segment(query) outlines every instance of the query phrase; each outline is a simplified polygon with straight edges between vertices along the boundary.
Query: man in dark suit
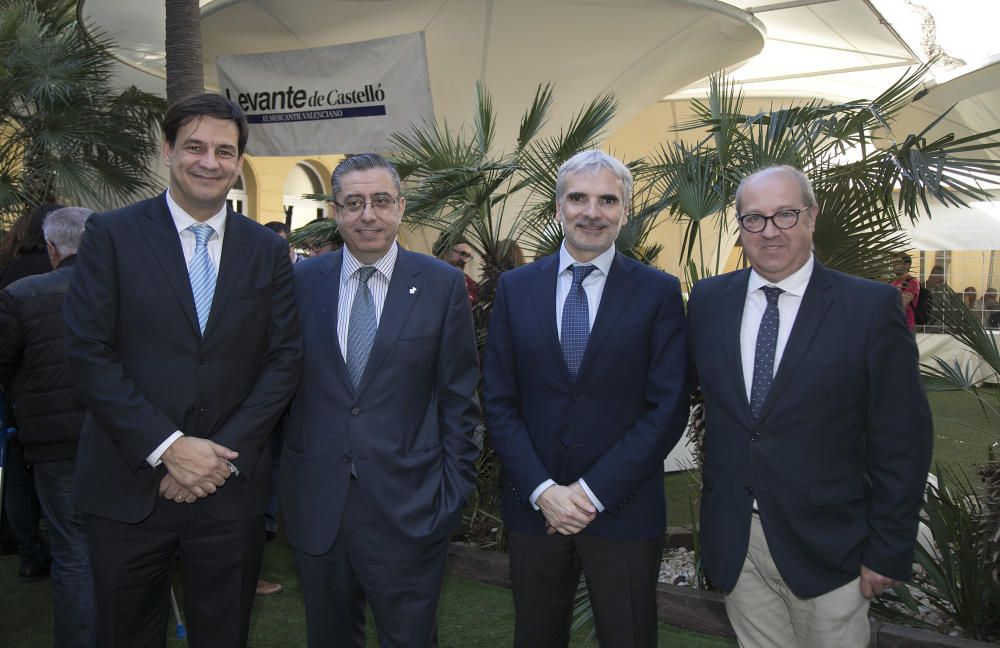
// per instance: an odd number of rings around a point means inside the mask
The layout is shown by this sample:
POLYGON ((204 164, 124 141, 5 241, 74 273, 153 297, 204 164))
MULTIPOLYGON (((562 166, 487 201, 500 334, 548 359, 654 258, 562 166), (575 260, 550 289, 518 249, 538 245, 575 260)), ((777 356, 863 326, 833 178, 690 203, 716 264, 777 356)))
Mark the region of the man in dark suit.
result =
POLYGON ((240 174, 248 127, 240 107, 215 94, 198 94, 171 105, 165 114, 162 157, 171 174, 168 191, 161 196, 89 218, 65 306, 70 372, 89 410, 81 435, 74 488, 77 505, 87 516, 98 611, 99 644, 103 647, 164 645, 172 560, 178 552, 182 559, 185 611, 191 646, 245 646, 264 540, 263 514, 270 485, 268 446, 273 426, 299 383, 302 352, 287 245, 267 229, 226 208, 226 195, 240 174))
POLYGON ((898 291, 887 285, 845 275, 823 267, 812 255, 812 235, 819 209, 809 181, 797 168, 767 167, 743 179, 735 196, 743 251, 752 268, 699 281, 688 300, 692 350, 704 396, 706 421, 704 481, 701 509, 702 561, 711 582, 726 592, 727 611, 742 646, 867 647, 869 598, 910 577, 918 515, 931 454, 931 418, 919 379, 917 347, 900 310, 898 291))
POLYGON ((475 483, 477 448, 472 439, 480 411, 476 395, 478 363, 472 320, 462 273, 433 258, 406 251, 395 243, 405 205, 397 172, 388 161, 371 152, 344 159, 331 175, 337 225, 346 247, 296 265, 296 294, 306 349, 303 385, 291 405, 280 477, 282 508, 305 595, 308 642, 310 647, 363 646, 363 601, 371 606, 381 646, 419 648, 436 645, 436 613, 451 530, 459 523, 463 506, 475 483))
POLYGON ((665 525, 663 459, 680 437, 687 415, 685 323, 678 279, 622 256, 613 245, 628 216, 632 185, 631 173, 621 162, 600 151, 585 151, 568 160, 559 170, 556 189, 556 215, 565 237, 559 253, 500 276, 484 357, 484 393, 488 431, 503 466, 503 517, 509 533, 509 551, 516 616, 515 647, 566 647, 574 596, 581 571, 586 575, 599 641, 604 646, 655 646, 657 638, 655 596, 665 525))

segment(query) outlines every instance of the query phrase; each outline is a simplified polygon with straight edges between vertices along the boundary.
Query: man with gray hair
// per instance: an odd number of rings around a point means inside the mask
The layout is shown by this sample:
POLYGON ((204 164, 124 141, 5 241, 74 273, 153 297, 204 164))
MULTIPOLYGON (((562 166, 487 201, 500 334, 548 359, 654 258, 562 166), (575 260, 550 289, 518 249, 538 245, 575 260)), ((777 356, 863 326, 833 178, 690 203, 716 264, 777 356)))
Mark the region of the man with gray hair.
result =
POLYGON ((77 444, 86 409, 68 376, 64 338, 63 299, 73 275, 77 251, 90 210, 79 207, 64 207, 49 214, 44 220, 43 229, 48 255, 54 271, 17 280, 0 293, 0 384, 9 396, 26 462, 33 466, 38 497, 48 525, 52 564, 51 568, 54 616, 54 647, 76 647, 96 646, 96 623, 93 586, 84 518, 71 501, 71 484, 76 461, 77 444))
POLYGON ((603 646, 650 647, 657 645, 656 589, 666 518, 662 476, 664 459, 681 435, 688 413, 686 335, 679 279, 628 258, 617 251, 614 243, 629 214, 633 178, 624 164, 599 150, 579 152, 560 167, 556 184, 556 218, 565 233, 559 253, 500 275, 484 356, 483 388, 488 431, 504 470, 502 484, 503 518, 509 533, 509 550, 516 617, 514 645, 519 648, 567 646, 574 597, 581 571, 586 575, 599 643, 603 646))

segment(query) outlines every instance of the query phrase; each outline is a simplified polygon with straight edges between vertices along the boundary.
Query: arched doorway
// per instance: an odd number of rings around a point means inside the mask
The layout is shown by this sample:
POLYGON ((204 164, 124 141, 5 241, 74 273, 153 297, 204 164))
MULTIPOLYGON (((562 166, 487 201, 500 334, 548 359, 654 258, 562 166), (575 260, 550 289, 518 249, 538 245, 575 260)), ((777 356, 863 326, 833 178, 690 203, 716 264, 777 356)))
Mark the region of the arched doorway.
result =
POLYGON ((322 180, 316 170, 306 162, 298 162, 286 175, 283 193, 283 205, 285 212, 285 221, 293 230, 317 218, 326 216, 326 204, 321 201, 302 198, 303 194, 324 194, 325 190, 322 180))

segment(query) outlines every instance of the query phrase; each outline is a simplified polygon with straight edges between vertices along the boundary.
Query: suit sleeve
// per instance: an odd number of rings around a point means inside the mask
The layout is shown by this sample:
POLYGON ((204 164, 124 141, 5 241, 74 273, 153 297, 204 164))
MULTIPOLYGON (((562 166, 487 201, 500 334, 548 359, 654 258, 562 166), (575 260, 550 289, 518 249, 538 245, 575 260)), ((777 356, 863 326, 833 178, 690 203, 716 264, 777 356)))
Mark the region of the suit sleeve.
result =
POLYGON ((652 472, 662 472, 663 460, 679 439, 687 422, 689 392, 687 386, 688 359, 687 352, 687 329, 678 280, 670 276, 670 285, 663 295, 648 340, 650 360, 645 385, 646 412, 582 477, 608 512, 613 515, 627 500, 636 489, 648 480, 652 472))
POLYGON ((212 436, 212 440, 241 454, 234 462, 240 473, 240 478, 249 480, 258 461, 258 457, 268 442, 278 419, 298 387, 302 370, 302 348, 301 333, 294 295, 294 274, 285 243, 278 241, 269 250, 270 256, 267 260, 273 267, 271 307, 267 334, 268 340, 254 385, 247 396, 212 436))
POLYGON ((102 214, 95 214, 88 219, 77 257, 74 275, 64 301, 64 312, 67 330, 66 344, 70 375, 89 410, 119 450, 127 463, 135 471, 147 466, 146 457, 179 427, 145 398, 122 364, 117 345, 117 329, 119 318, 118 268, 115 247, 102 214))
POLYGON ((452 287, 440 343, 437 367, 437 395, 444 468, 443 500, 441 506, 443 511, 460 513, 476 482, 477 474, 475 463, 479 453, 472 436, 480 418, 481 410, 476 392, 479 378, 479 366, 473 319, 465 286, 464 275, 456 274, 452 287))
POLYGON ((541 483, 552 478, 536 451, 522 416, 516 362, 508 309, 507 276, 501 275, 497 288, 490 319, 484 355, 484 381, 483 388, 487 426, 492 443, 500 458, 504 473, 511 482, 519 499, 527 506, 533 490, 541 483))
POLYGON ((931 458, 933 432, 930 408, 919 377, 918 362, 919 355, 913 334, 908 330, 896 290, 887 290, 882 302, 876 309, 868 335, 867 372, 868 376, 866 456, 871 489, 868 501, 868 518, 869 534, 864 546, 862 564, 880 574, 898 580, 908 580, 911 573, 918 518, 931 458))

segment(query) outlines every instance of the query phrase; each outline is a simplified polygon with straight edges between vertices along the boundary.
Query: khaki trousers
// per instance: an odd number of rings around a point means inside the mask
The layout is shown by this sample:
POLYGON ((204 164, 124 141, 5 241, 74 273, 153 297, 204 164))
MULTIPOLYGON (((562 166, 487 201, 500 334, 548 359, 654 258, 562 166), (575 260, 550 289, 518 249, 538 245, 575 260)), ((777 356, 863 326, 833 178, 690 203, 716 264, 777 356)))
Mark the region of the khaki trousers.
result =
POLYGON ((776 567, 768 548, 759 516, 754 512, 751 527, 748 553, 735 587, 725 598, 726 610, 741 647, 746 648, 864 648, 868 646, 870 633, 868 617, 869 602, 860 594, 859 577, 830 592, 814 598, 804 599, 797 597, 785 584, 776 567))

